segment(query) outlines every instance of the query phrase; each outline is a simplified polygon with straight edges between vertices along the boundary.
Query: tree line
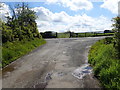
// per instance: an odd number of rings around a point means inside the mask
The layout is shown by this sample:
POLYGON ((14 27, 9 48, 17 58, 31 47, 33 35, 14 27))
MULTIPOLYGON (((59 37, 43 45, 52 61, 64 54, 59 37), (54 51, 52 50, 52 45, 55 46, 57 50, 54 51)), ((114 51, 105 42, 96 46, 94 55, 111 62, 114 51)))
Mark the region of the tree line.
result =
POLYGON ((6 19, 7 17, 7 22, 2 22, 0 19, 0 23, 2 23, 2 42, 4 43, 10 41, 10 42, 18 40, 20 41, 24 39, 28 39, 28 40, 36 38, 41 38, 40 32, 39 34, 37 27, 37 24, 35 20, 37 19, 37 17, 36 13, 32 10, 31 10, 27 4, 23 3, 22 4, 18 4, 14 7, 16 8, 14 9, 10 7, 12 12, 12 16, 7 16, 6 19))

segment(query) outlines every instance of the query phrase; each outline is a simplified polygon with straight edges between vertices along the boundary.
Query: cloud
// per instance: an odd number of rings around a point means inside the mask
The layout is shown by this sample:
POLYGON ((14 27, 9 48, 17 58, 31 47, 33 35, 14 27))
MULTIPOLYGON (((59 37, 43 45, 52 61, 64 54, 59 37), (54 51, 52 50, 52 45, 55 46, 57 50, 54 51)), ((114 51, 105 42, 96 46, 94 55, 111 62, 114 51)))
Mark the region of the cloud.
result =
MULTIPOLYGON (((38 26, 38 29, 40 32, 49 31, 61 32, 71 30, 69 31, 80 32, 99 31, 102 31, 106 29, 111 29, 112 22, 107 17, 101 16, 100 16, 96 18, 91 17, 85 14, 81 15, 76 15, 72 16, 68 15, 65 11, 62 11, 58 13, 54 13, 49 10, 49 9, 42 7, 36 7, 32 8, 36 13, 38 17, 36 21, 38 26)), ((9 6, 3 3, 0 3, 0 14, 1 12, 0 17, 1 18, 4 20, 5 20, 5 16, 10 16, 10 11, 9 6)), ((66 7, 66 2, 70 0, 65 0, 63 1, 61 0, 66 7)), ((53 0, 54 2, 51 3, 55 3, 59 0, 56 0, 56 2, 53 0)), ((52 0, 48 0, 50 1, 52 0)))
POLYGON ((4 21, 6 21, 6 18, 4 17, 11 16, 10 13, 10 11, 9 6, 4 3, 0 3, 0 18, 4 21))
POLYGON ((71 0, 70 2, 66 3, 65 3, 67 7, 71 8, 70 9, 75 11, 84 9, 87 10, 91 10, 93 7, 92 3, 90 1, 86 0, 71 0))
POLYGON ((43 7, 35 7, 33 10, 36 12, 39 17, 37 17, 41 19, 40 20, 45 21, 50 21, 51 17, 50 16, 54 14, 47 9, 43 7), (41 18, 41 17, 42 17, 43 18, 41 18))
POLYGON ((90 10, 94 7, 93 6, 92 2, 88 1, 90 0, 46 0, 46 3, 49 4, 56 4, 56 3, 65 7, 67 7, 74 11, 83 10, 81 9, 90 10))
POLYGON ((66 13, 67 12, 62 11, 58 13, 54 13, 49 10, 49 9, 42 7, 37 7, 33 8, 34 12, 35 10, 38 16, 38 19, 36 20, 38 27, 38 28, 40 32, 49 31, 54 31, 58 32, 72 30, 70 31, 78 32, 82 32, 97 31, 104 31, 106 29, 111 29, 111 24, 112 24, 111 20, 110 20, 107 18, 103 16, 97 17, 99 18, 94 18, 89 16, 85 14, 81 15, 77 15, 71 16, 66 13))
POLYGON ((45 1, 49 4, 57 3, 61 0, 47 0, 45 1))
POLYGON ((101 8, 104 8, 109 10, 110 11, 114 14, 118 14, 118 3, 120 0, 105 0, 102 2, 104 2, 101 6, 101 8))

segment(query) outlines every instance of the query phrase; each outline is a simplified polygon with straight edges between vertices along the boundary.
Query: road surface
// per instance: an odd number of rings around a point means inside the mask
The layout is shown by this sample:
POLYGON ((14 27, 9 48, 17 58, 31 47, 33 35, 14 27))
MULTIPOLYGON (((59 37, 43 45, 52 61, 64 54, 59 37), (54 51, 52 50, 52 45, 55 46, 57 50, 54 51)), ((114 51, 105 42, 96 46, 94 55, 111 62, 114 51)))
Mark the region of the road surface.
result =
POLYGON ((3 69, 2 78, 2 87, 5 88, 98 88, 100 87, 99 83, 92 73, 92 69, 89 65, 87 61, 88 52, 92 44, 101 39, 105 37, 88 37, 84 38, 66 38, 46 39, 47 42, 48 43, 34 50, 28 54, 20 58, 14 62, 3 69))

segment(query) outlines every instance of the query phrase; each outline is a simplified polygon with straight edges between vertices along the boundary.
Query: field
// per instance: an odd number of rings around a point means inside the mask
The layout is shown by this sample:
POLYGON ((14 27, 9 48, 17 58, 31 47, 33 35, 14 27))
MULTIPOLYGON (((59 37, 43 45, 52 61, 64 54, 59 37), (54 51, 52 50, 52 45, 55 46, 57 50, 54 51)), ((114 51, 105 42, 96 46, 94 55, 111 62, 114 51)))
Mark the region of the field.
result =
POLYGON ((66 33, 58 33, 58 37, 56 38, 69 38, 70 36, 70 34, 66 33))
MULTIPOLYGON (((110 36, 115 34, 113 33, 73 33, 71 37, 89 37, 102 36, 110 36)), ((58 33, 58 37, 56 38, 70 38, 70 34, 68 33, 58 33)))
POLYGON ((109 36, 115 34, 113 33, 80 33, 79 32, 78 37, 89 37, 102 36, 109 36))

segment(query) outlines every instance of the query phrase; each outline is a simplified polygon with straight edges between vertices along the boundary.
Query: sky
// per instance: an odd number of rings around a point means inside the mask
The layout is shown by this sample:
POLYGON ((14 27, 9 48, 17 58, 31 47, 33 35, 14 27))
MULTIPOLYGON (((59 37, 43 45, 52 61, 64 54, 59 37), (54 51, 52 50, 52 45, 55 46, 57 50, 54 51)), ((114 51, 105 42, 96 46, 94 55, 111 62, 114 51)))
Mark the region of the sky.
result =
MULTIPOLYGON (((120 0, 44 0, 42 1, 33 2, 35 1, 30 2, 26 2, 29 6, 30 8, 36 12, 36 14, 38 17, 36 20, 39 32, 51 31, 60 32, 72 31, 75 32, 90 32, 99 31, 103 31, 107 29, 111 30, 113 28, 111 27, 113 22, 111 20, 118 15, 118 1, 120 1, 120 0)), ((2 2, 0 5, 2 6, 0 9, 1 14, 0 15, 0 19, 1 17, 3 21, 7 20, 4 17, 8 15, 11 16, 9 5, 13 7, 14 7, 15 4, 19 3, 18 0, 15 2, 15 0, 14 1, 14 2, 2 2)))

